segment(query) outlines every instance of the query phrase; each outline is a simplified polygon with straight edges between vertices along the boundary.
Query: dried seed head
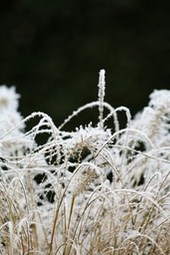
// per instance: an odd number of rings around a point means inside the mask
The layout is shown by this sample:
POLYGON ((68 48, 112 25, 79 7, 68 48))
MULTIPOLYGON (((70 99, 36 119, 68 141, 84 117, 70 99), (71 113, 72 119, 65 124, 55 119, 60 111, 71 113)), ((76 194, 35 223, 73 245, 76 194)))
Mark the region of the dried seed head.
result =
POLYGON ((103 118, 104 104, 103 106, 104 101, 105 91, 105 71, 103 68, 101 71, 100 69, 99 75, 98 92, 99 109, 99 126, 102 127, 103 127, 103 121, 102 123, 103 118))

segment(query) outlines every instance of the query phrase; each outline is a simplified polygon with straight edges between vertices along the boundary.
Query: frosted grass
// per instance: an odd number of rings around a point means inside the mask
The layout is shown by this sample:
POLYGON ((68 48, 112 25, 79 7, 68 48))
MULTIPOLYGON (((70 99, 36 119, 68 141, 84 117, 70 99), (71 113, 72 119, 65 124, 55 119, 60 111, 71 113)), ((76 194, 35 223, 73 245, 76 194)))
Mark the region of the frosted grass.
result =
POLYGON ((69 255, 137 255, 156 255, 161 254, 166 255, 170 254, 170 145, 170 90, 155 90, 150 96, 149 104, 139 113, 132 117, 129 108, 122 106, 115 108, 105 101, 105 71, 101 70, 99 74, 98 91, 98 100, 85 105, 76 110, 57 127, 49 115, 41 112, 34 112, 24 119, 18 111, 19 97, 14 87, 8 88, 3 84, 0 88, 0 226, 0 255, 35 255, 39 254, 50 255, 60 254, 69 255), (93 110, 97 106, 99 114, 96 118, 98 122, 95 126, 91 124, 92 119, 84 126, 77 127, 71 131, 64 131, 65 125, 77 115, 89 108, 93 110), (124 111, 127 121, 125 127, 121 128, 118 112, 124 111), (27 123, 34 118, 36 123, 31 129, 26 131, 27 123), (107 124, 110 119, 114 120, 108 128, 107 124), (45 137, 42 144, 38 142, 41 137, 45 137))

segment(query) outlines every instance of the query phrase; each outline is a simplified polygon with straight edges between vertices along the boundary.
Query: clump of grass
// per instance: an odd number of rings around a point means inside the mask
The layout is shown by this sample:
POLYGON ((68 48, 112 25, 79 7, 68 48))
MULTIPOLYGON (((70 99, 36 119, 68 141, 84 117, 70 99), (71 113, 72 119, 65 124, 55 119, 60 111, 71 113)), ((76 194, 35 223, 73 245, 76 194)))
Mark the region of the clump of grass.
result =
POLYGON ((1 255, 35 255, 39 254, 50 255, 138 255, 156 255, 160 254, 165 255, 170 254, 170 149, 170 91, 164 90, 155 90, 150 96, 150 101, 147 107, 142 111, 132 118, 129 109, 123 106, 114 109, 111 105, 104 101, 105 91, 105 71, 101 70, 99 75, 98 94, 98 101, 90 103, 73 112, 60 126, 56 127, 52 120, 47 114, 40 112, 34 112, 25 119, 18 113, 18 101, 19 95, 15 92, 15 88, 0 87, 0 119, 1 123, 0 134, 0 250, 1 255), (84 126, 77 127, 72 131, 64 131, 64 126, 76 116, 88 108, 99 107, 98 125, 94 126, 91 122, 84 126), (119 111, 123 111, 127 119, 125 128, 120 128, 118 115, 119 111), (35 118, 36 123, 30 130, 25 131, 26 123, 35 118), (113 125, 108 127, 109 119, 113 120, 113 125), (39 143, 41 137, 43 137, 43 142, 39 143))

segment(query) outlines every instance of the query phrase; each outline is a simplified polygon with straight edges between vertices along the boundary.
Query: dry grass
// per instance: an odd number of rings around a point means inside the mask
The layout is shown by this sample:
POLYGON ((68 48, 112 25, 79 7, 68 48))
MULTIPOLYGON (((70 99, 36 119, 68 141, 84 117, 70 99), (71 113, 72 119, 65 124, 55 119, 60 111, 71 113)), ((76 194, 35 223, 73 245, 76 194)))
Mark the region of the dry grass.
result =
POLYGON ((3 86, 0 89, 0 116, 1 126, 0 133, 1 137, 0 158, 1 169, 0 174, 0 255, 7 255, 134 255, 170 255, 170 131, 170 91, 155 91, 151 94, 149 105, 132 119, 129 110, 125 107, 114 108, 104 101, 105 89, 105 72, 100 70, 98 101, 90 103, 80 108, 70 116, 57 128, 50 117, 46 114, 39 112, 31 115, 24 119, 20 115, 17 110, 18 97, 13 88, 9 89, 3 86), (91 124, 77 128, 71 132, 63 131, 65 125, 76 115, 90 107, 98 107, 99 111, 98 123, 95 127, 91 124), (123 111, 127 119, 127 125, 120 130, 118 115, 119 111, 123 111), (25 132, 24 125, 33 118, 37 121, 30 131, 25 132), (113 125, 109 128, 106 123, 113 119, 113 125), (45 140, 42 145, 37 140, 41 137, 45 140))

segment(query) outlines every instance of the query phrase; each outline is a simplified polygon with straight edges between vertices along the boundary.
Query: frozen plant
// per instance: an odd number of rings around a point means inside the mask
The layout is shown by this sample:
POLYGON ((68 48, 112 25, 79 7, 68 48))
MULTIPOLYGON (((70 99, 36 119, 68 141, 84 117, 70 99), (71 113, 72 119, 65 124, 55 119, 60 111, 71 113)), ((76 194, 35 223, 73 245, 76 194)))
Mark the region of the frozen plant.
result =
POLYGON ((150 96, 150 102, 142 111, 132 118, 129 109, 123 106, 116 108, 105 102, 105 71, 101 70, 99 74, 98 93, 98 100, 87 104, 76 110, 57 128, 52 119, 47 114, 40 112, 33 112, 30 116, 23 118, 18 111, 18 102, 19 96, 15 91, 14 87, 8 88, 4 85, 0 87, 0 119, 1 123, 0 134, 1 138, 0 147, 0 255, 35 255, 39 254, 50 255, 133 255, 166 255, 170 254, 170 139, 170 90, 155 90, 150 96), (77 115, 89 108, 93 108, 98 107, 97 125, 92 125, 91 121, 84 126, 77 127, 72 131, 65 131, 64 127, 77 115), (126 127, 120 128, 118 111, 123 111, 127 119, 126 127), (31 129, 26 131, 27 123, 34 118, 37 122, 31 129), (43 142, 38 141, 43 137, 43 142))

